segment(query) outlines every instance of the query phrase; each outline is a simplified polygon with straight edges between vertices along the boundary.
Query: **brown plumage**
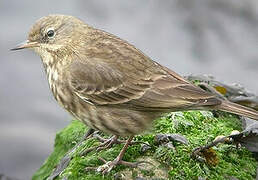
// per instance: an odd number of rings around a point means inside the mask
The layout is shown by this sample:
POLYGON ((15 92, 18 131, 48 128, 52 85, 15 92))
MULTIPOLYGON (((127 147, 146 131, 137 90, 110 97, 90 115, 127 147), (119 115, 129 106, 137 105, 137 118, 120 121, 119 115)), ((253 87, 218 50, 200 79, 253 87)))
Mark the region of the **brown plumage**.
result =
POLYGON ((71 16, 57 15, 49 15, 38 20, 31 28, 27 43, 14 49, 19 49, 28 47, 33 49, 40 55, 46 71, 50 87, 56 100, 60 104, 69 112, 74 116, 92 128, 108 133, 120 136, 131 136, 143 132, 152 122, 156 118, 167 112, 174 111, 200 109, 216 109, 246 116, 258 120, 258 112, 242 106, 219 99, 214 95, 207 92, 193 85, 171 70, 157 63, 127 42, 109 33, 94 28, 71 16))

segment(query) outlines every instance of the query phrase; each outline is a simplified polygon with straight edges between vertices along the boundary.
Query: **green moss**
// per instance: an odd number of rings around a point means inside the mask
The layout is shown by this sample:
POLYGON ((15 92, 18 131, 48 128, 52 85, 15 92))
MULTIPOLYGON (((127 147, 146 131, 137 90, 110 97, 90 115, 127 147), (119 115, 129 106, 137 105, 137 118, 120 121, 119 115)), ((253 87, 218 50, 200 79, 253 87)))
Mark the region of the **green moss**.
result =
POLYGON ((42 166, 34 175, 32 179, 39 179, 41 180, 45 179, 49 176, 53 169, 60 160, 65 154, 65 153, 73 147, 83 136, 86 131, 87 127, 82 124, 81 122, 77 121, 72 121, 69 126, 68 126, 58 133, 57 133, 55 141, 54 149, 53 153, 49 156, 42 166))
MULTIPOLYGON (((210 179, 224 179, 232 176, 241 179, 254 179, 256 172, 256 168, 258 164, 249 152, 244 148, 237 149, 232 145, 223 144, 213 148, 216 152, 219 162, 217 166, 210 166, 203 162, 199 162, 189 156, 194 148, 212 141, 217 135, 229 135, 234 130, 240 130, 241 125, 238 117, 224 112, 219 118, 215 118, 211 112, 203 111, 189 111, 181 112, 171 113, 155 121, 153 130, 141 135, 136 136, 134 140, 148 142, 152 148, 143 154, 140 150, 141 144, 136 144, 129 147, 123 159, 127 161, 134 162, 141 158, 148 157, 152 158, 160 164, 155 168, 165 169, 168 179, 198 179, 198 177, 202 177, 210 179), (154 144, 154 138, 157 133, 179 133, 185 136, 189 141, 189 145, 174 143, 176 150, 169 149, 163 146, 158 146, 154 144)), ((107 160, 113 160, 119 153, 123 145, 114 145, 111 149, 105 150, 99 152, 93 151, 82 157, 79 154, 85 149, 100 144, 96 139, 91 139, 84 142, 75 152, 69 165, 57 179, 62 179, 66 177, 69 179, 91 180, 98 179, 113 179, 116 174, 121 173, 126 174, 127 180, 140 175, 147 177, 153 177, 156 175, 150 170, 141 170, 137 171, 123 166, 118 166, 107 175, 104 176, 93 171, 85 172, 85 167, 96 167, 103 164, 97 157, 99 156, 107 160)), ((78 121, 72 121, 70 125, 57 134, 53 153, 48 158, 40 169, 33 176, 32 180, 44 180, 49 176, 56 165, 69 149, 71 149, 83 136, 87 129, 86 126, 78 121)))

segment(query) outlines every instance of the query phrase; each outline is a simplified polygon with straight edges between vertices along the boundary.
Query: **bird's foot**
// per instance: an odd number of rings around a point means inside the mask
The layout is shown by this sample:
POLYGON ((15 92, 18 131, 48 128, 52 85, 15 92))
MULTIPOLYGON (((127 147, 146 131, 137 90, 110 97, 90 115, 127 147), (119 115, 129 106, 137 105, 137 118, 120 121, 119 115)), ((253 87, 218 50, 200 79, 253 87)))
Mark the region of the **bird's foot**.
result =
POLYGON ((122 141, 118 140, 118 136, 114 135, 116 136, 112 136, 111 138, 105 139, 99 136, 95 137, 101 142, 103 142, 95 149, 98 151, 99 151, 110 148, 115 144, 119 144, 123 143, 122 141))
MULTIPOLYGON (((99 151, 110 148, 115 144, 124 144, 128 142, 125 140, 121 140, 117 138, 119 137, 115 135, 110 137, 111 138, 105 138, 101 137, 98 133, 100 132, 98 131, 94 131, 96 132, 92 134, 91 138, 95 138, 96 139, 100 142, 101 142, 101 144, 97 146, 92 147, 85 150, 81 153, 81 156, 83 156, 89 153, 90 152, 95 151, 93 150, 99 151)), ((130 145, 137 144, 144 144, 148 145, 148 143, 141 141, 132 141, 128 144, 130 145)))
POLYGON ((90 152, 94 150, 99 151, 110 148, 115 144, 120 144, 124 142, 120 140, 118 140, 118 136, 113 136, 107 139, 103 138, 99 135, 95 133, 94 135, 93 133, 93 138, 95 138, 101 142, 101 144, 97 146, 92 147, 85 150, 81 153, 82 156, 85 155, 90 152))
POLYGON ((102 175, 109 173, 112 169, 118 165, 123 165, 131 168, 135 168, 138 167, 139 164, 145 163, 147 163, 143 161, 139 162, 130 162, 124 161, 122 160, 118 157, 112 161, 107 161, 104 159, 100 157, 98 159, 104 163, 104 164, 98 167, 87 167, 86 166, 85 171, 89 171, 93 170, 97 172, 104 174, 102 175))
MULTIPOLYGON (((142 163, 146 163, 144 161, 132 163, 130 162, 123 161, 122 158, 124 155, 126 151, 126 150, 131 143, 133 137, 132 135, 126 142, 124 146, 117 157, 112 161, 107 161, 102 158, 99 157, 99 161, 100 160, 105 164, 96 168, 97 167, 89 167, 85 168, 86 171, 93 170, 98 171, 96 172, 101 172, 102 174, 106 174, 110 172, 116 165, 124 165, 126 166, 135 168, 136 167, 140 164, 142 163)), ((109 146, 111 142, 112 143, 117 141, 117 138, 114 138, 113 136, 112 140, 108 141, 105 141, 103 146, 109 146), (106 144, 104 144, 105 142, 106 144)))
MULTIPOLYGON (((101 142, 103 143, 101 144, 97 147, 97 151, 99 151, 105 149, 111 148, 114 144, 124 144, 128 141, 124 140, 118 139, 118 136, 115 136, 115 135, 107 139, 101 137, 100 135, 97 134, 93 135, 93 136, 101 142)), ((128 144, 130 145, 139 144, 144 144, 148 145, 148 143, 141 141, 132 141, 128 144)))

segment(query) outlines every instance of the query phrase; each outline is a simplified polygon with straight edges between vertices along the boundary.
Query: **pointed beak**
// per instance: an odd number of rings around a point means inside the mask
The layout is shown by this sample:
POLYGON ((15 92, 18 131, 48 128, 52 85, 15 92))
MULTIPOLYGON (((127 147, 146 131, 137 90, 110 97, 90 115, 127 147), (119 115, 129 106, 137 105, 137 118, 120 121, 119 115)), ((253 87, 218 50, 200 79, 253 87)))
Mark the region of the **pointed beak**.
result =
POLYGON ((37 42, 32 42, 28 40, 25 41, 19 44, 15 47, 9 50, 18 50, 26 48, 38 47, 39 45, 39 43, 37 42))

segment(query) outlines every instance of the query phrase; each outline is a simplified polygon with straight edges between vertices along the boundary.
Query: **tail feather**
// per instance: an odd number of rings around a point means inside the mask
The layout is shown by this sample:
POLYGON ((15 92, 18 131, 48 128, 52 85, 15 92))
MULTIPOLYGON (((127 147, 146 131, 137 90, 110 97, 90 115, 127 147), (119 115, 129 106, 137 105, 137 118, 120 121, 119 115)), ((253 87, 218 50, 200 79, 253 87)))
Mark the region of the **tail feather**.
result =
POLYGON ((243 116, 256 120, 258 120, 258 111, 252 109, 238 104, 227 101, 223 101, 219 106, 216 106, 216 110, 217 109, 228 112, 239 115, 243 116))

